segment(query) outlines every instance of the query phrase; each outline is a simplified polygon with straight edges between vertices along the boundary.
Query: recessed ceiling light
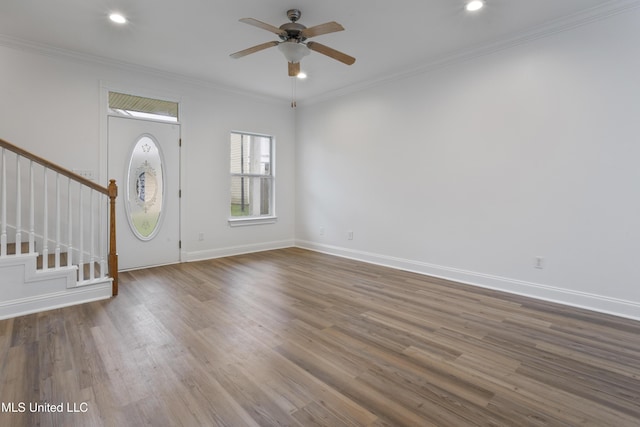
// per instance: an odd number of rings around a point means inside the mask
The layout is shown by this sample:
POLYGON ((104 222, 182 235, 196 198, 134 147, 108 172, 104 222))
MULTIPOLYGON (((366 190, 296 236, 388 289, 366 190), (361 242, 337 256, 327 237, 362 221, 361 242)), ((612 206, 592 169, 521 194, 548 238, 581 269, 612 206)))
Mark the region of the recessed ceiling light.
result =
POLYGON ((482 0, 472 0, 467 2, 465 7, 467 11, 476 11, 482 8, 483 7, 485 2, 482 0))
POLYGON ((109 15, 109 19, 113 22, 119 24, 124 24, 128 21, 127 20, 122 14, 118 13, 112 13, 109 15))
POLYGON ((307 78, 307 74, 306 73, 301 71, 301 72, 298 73, 297 76, 298 79, 305 79, 307 78))

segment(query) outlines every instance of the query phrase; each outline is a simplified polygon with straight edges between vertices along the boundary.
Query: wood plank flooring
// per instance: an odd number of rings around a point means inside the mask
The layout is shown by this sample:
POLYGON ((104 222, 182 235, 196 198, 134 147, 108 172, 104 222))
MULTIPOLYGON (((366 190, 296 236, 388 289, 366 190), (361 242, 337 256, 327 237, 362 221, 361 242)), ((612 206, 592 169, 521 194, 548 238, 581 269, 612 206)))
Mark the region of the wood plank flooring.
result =
POLYGON ((242 256, 121 273, 118 298, 0 321, 0 426, 451 426, 640 426, 640 322, 481 289, 293 248, 242 256), (31 411, 30 406, 46 403, 63 412, 31 411))

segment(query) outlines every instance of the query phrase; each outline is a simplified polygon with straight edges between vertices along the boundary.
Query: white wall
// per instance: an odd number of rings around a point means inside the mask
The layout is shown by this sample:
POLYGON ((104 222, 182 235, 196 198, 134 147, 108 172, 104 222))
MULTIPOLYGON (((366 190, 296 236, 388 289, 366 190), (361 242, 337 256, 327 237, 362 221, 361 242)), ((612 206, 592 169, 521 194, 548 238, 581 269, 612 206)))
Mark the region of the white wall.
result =
MULTIPOLYGON (((96 174, 105 168, 106 160, 103 152, 105 132, 101 92, 101 87, 127 88, 134 93, 165 95, 180 100, 182 109, 183 173, 182 239, 184 261, 268 248, 293 245, 294 235, 294 115, 287 101, 264 99, 203 86, 135 69, 116 66, 19 46, 0 46, 0 137, 70 169, 93 170, 96 174), (233 129, 275 135, 277 147, 277 224, 231 228, 226 224, 229 213, 229 133, 233 129), (204 233, 204 241, 197 240, 200 233, 204 233)), ((100 177, 105 183, 108 177, 100 177)))
POLYGON ((103 170, 101 108, 101 83, 180 98, 183 114, 183 244, 185 261, 288 245, 295 241, 301 246, 622 315, 640 319, 640 276, 635 257, 640 253, 639 139, 640 58, 637 54, 639 11, 634 11, 495 53, 324 102, 299 106, 296 119, 286 102, 265 100, 134 70, 17 47, 0 46, 0 137, 72 169, 103 170), (276 135, 277 151, 277 224, 231 229, 227 223, 229 190, 228 136, 231 129, 276 135), (532 268, 535 256, 545 257, 544 270, 532 268), (354 240, 346 240, 346 231, 353 230, 354 240))
POLYGON ((634 11, 500 51, 319 103, 301 106, 297 114, 297 158, 298 172, 296 234, 298 245, 344 256, 380 263, 640 319, 640 272, 637 259, 640 252, 640 118, 640 58, 638 50, 640 11, 634 11), (534 269, 534 257, 544 256, 544 269, 534 269), (353 230, 353 240, 347 240, 347 230, 353 230))

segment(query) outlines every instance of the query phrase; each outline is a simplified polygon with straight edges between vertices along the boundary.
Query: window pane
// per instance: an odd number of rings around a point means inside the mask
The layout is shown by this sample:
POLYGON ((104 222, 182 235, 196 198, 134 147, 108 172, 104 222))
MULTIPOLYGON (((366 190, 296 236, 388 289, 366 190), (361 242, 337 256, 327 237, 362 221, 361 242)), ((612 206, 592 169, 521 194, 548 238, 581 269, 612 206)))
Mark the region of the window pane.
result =
POLYGON ((251 164, 252 169, 250 173, 254 174, 269 175, 271 174, 270 166, 271 162, 271 139, 266 137, 253 137, 255 140, 253 145, 255 154, 254 160, 251 164))
POLYGON ((231 217, 254 216, 260 216, 271 215, 271 192, 272 178, 232 176, 231 181, 231 217))
POLYGON ((230 173, 235 174, 271 175, 271 138, 262 136, 250 135, 247 134, 231 133, 230 158, 230 173))
POLYGON ((109 92, 109 107, 111 113, 122 115, 174 122, 178 122, 178 103, 176 102, 147 98, 133 95, 124 94, 116 92, 109 92))
POLYGON ((230 158, 231 162, 230 167, 230 172, 234 174, 245 173, 244 169, 246 166, 246 157, 245 150, 248 151, 248 147, 243 142, 243 137, 241 134, 233 133, 231 135, 231 144, 230 148, 231 153, 230 158))

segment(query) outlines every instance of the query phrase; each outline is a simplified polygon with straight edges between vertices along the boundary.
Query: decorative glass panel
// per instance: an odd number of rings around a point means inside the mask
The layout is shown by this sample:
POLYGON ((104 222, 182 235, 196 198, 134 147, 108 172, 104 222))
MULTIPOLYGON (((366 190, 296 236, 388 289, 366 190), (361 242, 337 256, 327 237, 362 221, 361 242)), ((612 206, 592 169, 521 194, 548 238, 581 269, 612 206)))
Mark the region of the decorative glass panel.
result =
POLYGON ((162 156, 159 146, 151 135, 143 135, 137 141, 132 151, 128 167, 127 196, 126 205, 129 223, 135 235, 142 240, 152 240, 159 228, 163 211, 163 199, 164 181, 162 156))

